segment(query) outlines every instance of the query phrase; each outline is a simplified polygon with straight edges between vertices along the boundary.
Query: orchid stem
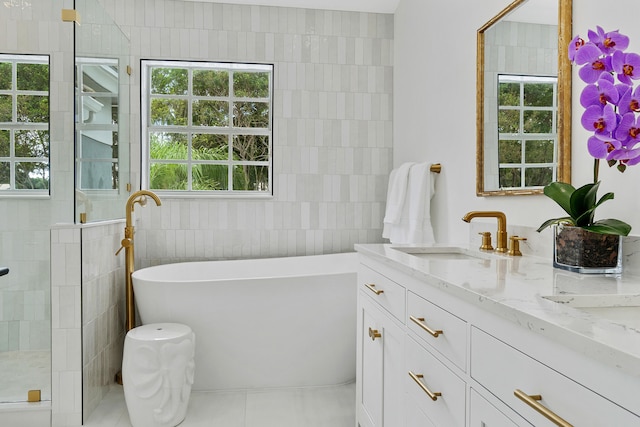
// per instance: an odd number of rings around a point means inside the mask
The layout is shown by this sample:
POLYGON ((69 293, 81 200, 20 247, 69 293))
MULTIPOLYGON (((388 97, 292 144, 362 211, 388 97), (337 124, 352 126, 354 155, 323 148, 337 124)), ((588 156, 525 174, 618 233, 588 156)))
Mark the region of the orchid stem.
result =
POLYGON ((594 159, 594 172, 593 170, 594 176, 594 184, 598 182, 599 174, 599 159, 595 158, 597 159, 594 159))

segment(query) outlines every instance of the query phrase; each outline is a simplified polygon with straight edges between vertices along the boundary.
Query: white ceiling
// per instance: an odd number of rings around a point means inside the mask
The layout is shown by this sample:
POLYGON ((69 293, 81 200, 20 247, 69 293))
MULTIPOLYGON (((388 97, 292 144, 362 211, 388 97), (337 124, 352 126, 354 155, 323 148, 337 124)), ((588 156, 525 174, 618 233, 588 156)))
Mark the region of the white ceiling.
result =
POLYGON ((398 4, 399 0, 182 0, 185 1, 193 1, 219 3, 245 4, 271 6, 290 7, 318 9, 333 10, 358 11, 380 13, 394 13, 398 4))

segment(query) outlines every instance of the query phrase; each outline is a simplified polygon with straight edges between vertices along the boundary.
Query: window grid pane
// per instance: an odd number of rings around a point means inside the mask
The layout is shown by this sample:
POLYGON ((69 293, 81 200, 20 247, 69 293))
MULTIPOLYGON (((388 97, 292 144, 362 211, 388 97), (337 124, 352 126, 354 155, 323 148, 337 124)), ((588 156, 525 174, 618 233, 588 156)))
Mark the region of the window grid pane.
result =
POLYGON ((498 75, 498 125, 499 141, 498 145, 499 179, 501 188, 542 187, 556 179, 557 167, 557 78, 553 77, 498 75))
POLYGON ((143 67, 146 97, 145 109, 148 119, 145 125, 147 174, 145 184, 151 189, 172 191, 223 194, 270 193, 272 125, 271 121, 272 65, 197 63, 174 61, 146 61, 143 67))
POLYGON ((49 187, 49 119, 50 115, 49 98, 49 60, 48 56, 28 55, 0 55, 0 194, 5 195, 15 194, 48 193, 49 187))

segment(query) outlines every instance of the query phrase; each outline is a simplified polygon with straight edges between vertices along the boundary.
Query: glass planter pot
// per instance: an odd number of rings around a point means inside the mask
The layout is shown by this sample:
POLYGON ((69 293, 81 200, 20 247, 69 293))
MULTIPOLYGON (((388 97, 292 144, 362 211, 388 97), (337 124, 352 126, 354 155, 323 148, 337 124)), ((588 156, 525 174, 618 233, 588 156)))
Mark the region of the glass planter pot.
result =
POLYGON ((554 226, 554 258, 553 263, 554 267, 579 273, 594 274, 618 274, 622 272, 622 237, 617 235, 594 233, 579 227, 563 225, 554 226))

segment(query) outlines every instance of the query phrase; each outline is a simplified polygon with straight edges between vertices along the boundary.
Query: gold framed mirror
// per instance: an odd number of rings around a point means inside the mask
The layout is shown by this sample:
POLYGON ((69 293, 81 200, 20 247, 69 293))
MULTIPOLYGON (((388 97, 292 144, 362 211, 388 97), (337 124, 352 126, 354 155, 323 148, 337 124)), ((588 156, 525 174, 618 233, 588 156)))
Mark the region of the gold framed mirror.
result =
POLYGON ((572 33, 572 0, 515 0, 477 31, 477 155, 476 192, 478 196, 519 195, 541 194, 545 184, 554 181, 571 182, 571 65, 567 57, 567 48, 572 33))

